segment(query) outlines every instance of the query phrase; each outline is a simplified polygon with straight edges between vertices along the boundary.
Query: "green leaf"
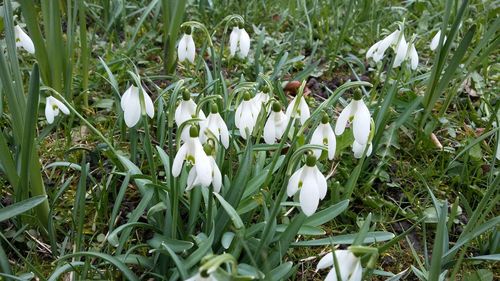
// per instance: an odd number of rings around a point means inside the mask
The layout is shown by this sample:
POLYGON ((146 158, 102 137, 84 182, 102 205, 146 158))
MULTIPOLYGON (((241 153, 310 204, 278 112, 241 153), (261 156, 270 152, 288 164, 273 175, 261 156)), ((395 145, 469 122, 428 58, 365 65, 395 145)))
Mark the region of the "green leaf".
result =
MULTIPOLYGON (((302 247, 317 246, 328 246, 334 244, 353 244, 357 234, 349 234, 343 235, 334 236, 327 238, 311 240, 295 242, 290 245, 297 247, 298 246, 302 247)), ((364 238, 361 244, 366 244, 371 243, 387 241, 392 239, 396 236, 392 233, 388 232, 368 232, 364 238)))
POLYGON ((182 252, 188 250, 192 248, 194 244, 192 242, 173 239, 157 234, 155 234, 153 238, 149 240, 148 239, 148 243, 152 248, 159 249, 164 245, 168 245, 171 250, 177 253, 182 252))
POLYGON ((305 220, 304 224, 310 226, 319 226, 324 224, 332 220, 344 211, 346 210, 349 204, 349 200, 344 200, 336 204, 318 212, 317 212, 309 217, 305 220))
POLYGON ((44 202, 47 198, 47 196, 41 195, 39 195, 11 205, 0 209, 0 222, 9 219, 27 211, 39 205, 44 202))
POLYGON ((215 192, 212 193, 214 194, 219 201, 224 209, 227 213, 233 222, 233 223, 237 229, 243 229, 244 225, 242 220, 236 211, 222 196, 215 192))

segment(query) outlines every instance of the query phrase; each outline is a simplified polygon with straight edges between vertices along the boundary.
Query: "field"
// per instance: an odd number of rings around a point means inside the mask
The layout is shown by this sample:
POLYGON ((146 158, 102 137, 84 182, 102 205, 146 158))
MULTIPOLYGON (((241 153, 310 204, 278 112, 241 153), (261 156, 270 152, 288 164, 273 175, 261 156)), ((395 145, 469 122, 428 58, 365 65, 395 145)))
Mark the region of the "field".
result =
POLYGON ((491 0, 476 1, 308 0, 245 1, 223 0, 67 0, 53 1, 5 0, 0 5, 0 280, 407 280, 436 281, 440 280, 491 281, 500 279, 500 59, 500 2, 491 0))

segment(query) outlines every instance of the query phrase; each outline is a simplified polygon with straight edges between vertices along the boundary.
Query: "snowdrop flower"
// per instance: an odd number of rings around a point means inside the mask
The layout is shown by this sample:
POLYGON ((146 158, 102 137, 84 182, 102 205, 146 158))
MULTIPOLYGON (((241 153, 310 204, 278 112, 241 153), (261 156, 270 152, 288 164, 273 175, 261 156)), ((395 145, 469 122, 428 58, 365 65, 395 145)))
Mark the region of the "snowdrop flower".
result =
POLYGON ((248 136, 247 129, 249 134, 251 134, 254 128, 261 108, 257 106, 254 100, 250 98, 250 95, 247 91, 244 95, 243 100, 239 105, 236 110, 235 115, 235 126, 239 129, 241 136, 246 140, 248 136))
POLYGON ((301 96, 300 99, 299 104, 295 112, 292 112, 296 102, 297 102, 298 96, 295 96, 294 98, 289 104, 286 110, 286 115, 287 115, 289 119, 295 118, 299 118, 300 122, 301 125, 305 123, 305 122, 310 116, 310 111, 304 96, 301 96))
POLYGON ((404 34, 400 34, 399 42, 398 40, 395 48, 395 52, 396 54, 394 60, 393 68, 398 67, 401 65, 404 60, 405 60, 408 48, 408 43, 406 42, 404 34))
POLYGON ((192 36, 189 32, 189 34, 185 33, 179 42, 178 47, 178 59, 181 63, 182 62, 186 59, 192 63, 194 63, 195 53, 195 44, 192 36))
POLYGON ((245 58, 248 54, 250 47, 250 38, 248 34, 245 30, 244 28, 240 28, 237 26, 235 26, 232 31, 230 35, 230 55, 233 56, 238 52, 238 56, 241 58, 245 58))
MULTIPOLYGON (((433 51, 437 49, 441 35, 441 30, 439 30, 432 39, 430 45, 430 49, 433 51)), ((447 39, 447 38, 445 35, 443 39, 443 43, 444 45, 447 39)))
POLYGON ((376 62, 378 62, 382 60, 384 56, 386 50, 391 46, 397 43, 400 34, 400 30, 396 30, 387 36, 370 47, 366 54, 367 59, 371 58, 376 62))
POLYGON ((419 59, 417 51, 416 51, 414 43, 412 41, 409 46, 409 54, 410 66, 412 70, 415 70, 417 68, 419 59))
POLYGON ((17 47, 21 47, 27 51, 28 53, 33 54, 35 53, 35 48, 33 43, 31 39, 18 24, 14 28, 16 44, 17 47))
POLYGON ((348 121, 352 119, 353 134, 355 139, 357 143, 362 144, 367 144, 370 133, 371 119, 370 113, 367 107, 363 101, 359 92, 356 92, 353 99, 342 111, 337 121, 335 128, 335 133, 337 136, 342 135, 346 127, 348 121))
POLYGON ((201 133, 200 138, 201 142, 204 143, 208 140, 208 136, 209 132, 215 136, 217 140, 219 140, 226 149, 229 147, 229 134, 227 126, 222 118, 218 112, 218 107, 214 102, 211 107, 211 112, 206 119, 200 122, 200 129, 201 133))
POLYGON ((325 279, 325 281, 362 281, 362 268, 360 259, 353 254, 350 250, 337 250, 334 251, 338 266, 339 271, 340 280, 337 279, 337 274, 334 262, 333 253, 329 253, 326 255, 318 262, 316 271, 327 268, 332 267, 325 279))
POLYGON ((48 96, 46 99, 45 115, 48 123, 51 124, 53 123, 55 116, 58 116, 60 111, 65 115, 69 115, 69 109, 62 102, 51 96, 48 96))
MULTIPOLYGON (((329 116, 325 113, 321 121, 321 123, 314 131, 310 143, 316 145, 322 145, 327 146, 328 150, 328 159, 333 160, 335 154, 336 148, 336 138, 333 130, 329 122, 329 116)), ((317 159, 321 157, 322 150, 318 149, 314 149, 313 151, 317 159)))
POLYGON ((269 144, 274 144, 277 140, 281 139, 285 131, 288 124, 289 118, 283 112, 281 106, 278 102, 274 102, 272 106, 272 110, 270 114, 264 127, 264 132, 263 136, 266 143, 269 144))
POLYGON ((141 89, 132 85, 124 93, 121 98, 121 107, 124 113, 124 118, 126 125, 130 128, 134 127, 138 122, 142 114, 147 114, 150 118, 154 118, 154 107, 153 102, 149 96, 141 86, 141 89))
POLYGON ((352 152, 354 153, 354 157, 358 159, 360 159, 365 151, 366 145, 368 145, 366 156, 370 156, 372 152, 372 144, 371 140, 370 142, 365 144, 361 144, 359 143, 355 140, 353 143, 352 148, 352 152))
MULTIPOLYGON (((213 186, 215 192, 219 193, 221 188, 222 182, 222 178, 221 173, 212 154, 213 150, 211 145, 207 144, 204 148, 205 153, 208 155, 209 163, 211 170, 211 182, 213 186)), ((192 168, 188 174, 186 191, 190 190, 196 186, 209 187, 206 185, 201 181, 201 177, 198 176, 198 169, 192 168)))
POLYGON ((206 154, 198 137, 199 135, 198 129, 194 126, 191 126, 189 132, 189 138, 179 149, 174 159, 172 166, 172 176, 177 177, 180 175, 184 161, 189 161, 193 166, 194 172, 190 172, 188 176, 191 178, 191 185, 209 186, 212 182, 214 174, 210 158, 206 154))
POLYGON ((308 155, 305 165, 294 173, 290 178, 287 187, 287 193, 289 197, 292 196, 300 189, 299 201, 303 212, 308 216, 314 214, 319 204, 319 200, 325 198, 327 191, 327 185, 325 177, 319 170, 316 165, 316 157, 313 155, 308 155))
MULTIPOLYGON (((196 114, 196 110, 197 106, 195 102, 191 99, 190 92, 184 91, 182 95, 182 99, 177 107, 175 111, 174 118, 175 123, 179 127, 185 122, 193 118, 206 119, 205 115, 201 109, 199 112, 197 117, 196 114)), ((185 126, 181 134, 181 139, 186 142, 189 138, 189 130, 190 126, 185 126)))

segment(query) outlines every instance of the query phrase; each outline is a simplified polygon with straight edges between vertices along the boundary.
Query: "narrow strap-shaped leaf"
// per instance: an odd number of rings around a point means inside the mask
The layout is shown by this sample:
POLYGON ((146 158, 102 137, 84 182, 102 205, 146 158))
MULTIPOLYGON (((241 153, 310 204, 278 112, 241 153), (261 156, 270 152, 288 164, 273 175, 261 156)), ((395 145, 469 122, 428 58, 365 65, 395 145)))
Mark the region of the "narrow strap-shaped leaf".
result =
POLYGON ((37 206, 46 200, 47 196, 36 196, 13 204, 8 206, 1 209, 0 210, 0 222, 9 219, 27 211, 37 206))

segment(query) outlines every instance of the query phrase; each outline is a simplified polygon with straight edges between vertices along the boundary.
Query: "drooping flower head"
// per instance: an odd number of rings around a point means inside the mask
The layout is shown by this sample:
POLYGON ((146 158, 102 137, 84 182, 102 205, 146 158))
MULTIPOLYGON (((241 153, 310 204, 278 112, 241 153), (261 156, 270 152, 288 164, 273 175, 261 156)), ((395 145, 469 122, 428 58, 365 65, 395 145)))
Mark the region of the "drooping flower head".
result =
POLYGON ((179 149, 174 159, 172 166, 172 174, 174 177, 178 177, 182 170, 183 164, 185 161, 191 163, 192 167, 193 173, 190 172, 191 184, 193 186, 195 185, 208 186, 212 183, 213 177, 213 170, 211 162, 204 149, 198 137, 199 133, 197 126, 191 126, 189 132, 189 138, 179 149))
POLYGON ((282 110, 281 104, 278 102, 274 102, 272 106, 272 110, 268 117, 267 121, 264 127, 264 132, 263 136, 266 143, 269 144, 273 144, 277 142, 275 141, 281 139, 285 131, 289 121, 288 117, 282 110))
MULTIPOLYGON (((432 51, 436 50, 439 44, 440 39, 441 35, 441 30, 439 30, 432 39, 430 44, 430 48, 432 51)), ((445 44, 447 39, 447 38, 445 35, 443 39, 443 44, 445 44)))
MULTIPOLYGON (((334 158, 336 149, 336 137, 332 128, 330 124, 328 115, 324 112, 321 122, 314 131, 310 143, 316 145, 325 145, 328 149, 328 159, 331 160, 334 158)), ((317 159, 321 157, 322 150, 318 149, 314 149, 313 151, 317 159)))
POLYGON ((335 256, 337 261, 339 272, 340 280, 337 279, 337 273, 334 261, 333 253, 329 253, 326 255, 318 262, 316 271, 327 268, 332 267, 325 279, 325 281, 362 281, 362 271, 361 260, 357 257, 349 250, 334 250, 335 256))
POLYGON ((371 119, 370 113, 367 107, 363 101, 362 97, 360 92, 355 92, 354 98, 342 111, 337 121, 335 128, 335 134, 338 136, 342 135, 347 125, 348 121, 352 120, 352 126, 354 138, 359 144, 367 144, 370 133, 371 119))
POLYGON ((375 63, 379 62, 384 58, 386 50, 390 47, 394 48, 395 56, 393 66, 393 68, 399 67, 404 61, 409 60, 410 62, 411 69, 415 70, 418 65, 418 56, 417 52, 413 43, 409 44, 406 40, 401 26, 398 30, 394 31, 383 39, 377 42, 369 48, 366 54, 366 59, 372 58, 375 63))
POLYGON ((209 139, 209 133, 211 133, 217 140, 221 142, 223 146, 227 149, 229 146, 229 134, 227 126, 222 118, 219 113, 217 104, 213 103, 211 106, 211 112, 206 119, 200 122, 200 132, 201 130, 200 139, 203 144, 209 139))
POLYGON ((187 30, 187 32, 183 34, 183 35, 178 45, 178 59, 181 63, 182 62, 186 59, 192 63, 194 63, 195 55, 195 44, 190 30, 187 30))
POLYGON ((310 116, 310 111, 304 96, 295 96, 289 104, 286 110, 286 114, 290 120, 291 119, 299 118, 300 124, 303 125, 310 116), (294 110, 295 104, 297 103, 297 99, 299 103, 295 111, 294 110))
POLYGON ((248 55, 250 47, 250 38, 248 34, 244 28, 241 28, 237 26, 235 26, 232 31, 230 35, 230 39, 229 45, 230 43, 230 55, 233 56, 237 53, 240 58, 244 58, 248 55))
POLYGON ((62 102, 55 98, 51 96, 46 97, 45 115, 48 123, 51 124, 55 121, 54 120, 55 116, 58 116, 60 111, 65 115, 69 115, 69 109, 62 102))
POLYGON ((308 216, 314 214, 319 204, 319 201, 325 197, 327 192, 327 185, 325 177, 319 170, 316 165, 316 157, 312 154, 307 156, 306 163, 303 167, 297 170, 290 178, 287 187, 287 193, 289 197, 292 196, 300 189, 299 201, 302 211, 308 216))
MULTIPOLYGON (((199 111, 197 116, 196 113, 197 105, 191 98, 190 94, 187 90, 182 93, 182 99, 177 107, 175 111, 174 118, 175 123, 179 127, 185 122, 193 118, 205 119, 206 117, 202 110, 199 111)), ((189 130, 190 126, 185 126, 181 134, 181 140, 186 141, 189 137, 189 130)))
POLYGON ((33 54, 35 53, 35 48, 32 40, 31 39, 18 24, 14 28, 14 29, 16 44, 17 47, 21 47, 27 51, 28 53, 33 54))
MULTIPOLYGON (((213 154, 214 154, 215 150, 213 146, 209 143, 208 143, 203 146, 204 151, 208 157, 211 172, 210 176, 211 180, 210 181, 212 185, 215 192, 219 193, 222 185, 222 176, 220 171, 217 165, 213 154)), ((208 187, 205 182, 201 182, 203 178, 199 176, 198 171, 194 166, 188 174, 186 191, 191 190, 195 186, 208 187)))
POLYGON ((141 115, 147 115, 151 118, 155 117, 154 116, 154 107, 153 102, 149 96, 143 88, 139 88, 132 85, 125 92, 122 96, 120 105, 124 113, 124 118, 126 125, 130 128, 134 127, 140 119, 141 115))
POLYGON ((235 114, 235 125, 239 130, 241 135, 244 139, 248 139, 248 134, 251 134, 254 128, 261 108, 256 105, 255 100, 251 99, 250 93, 246 92, 243 95, 243 99, 237 108, 235 114))

